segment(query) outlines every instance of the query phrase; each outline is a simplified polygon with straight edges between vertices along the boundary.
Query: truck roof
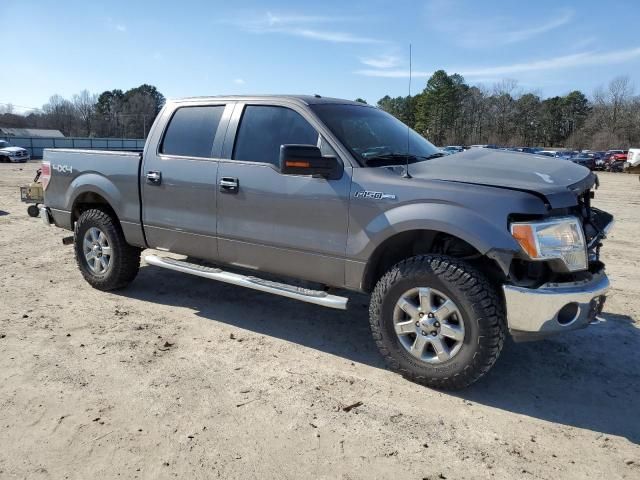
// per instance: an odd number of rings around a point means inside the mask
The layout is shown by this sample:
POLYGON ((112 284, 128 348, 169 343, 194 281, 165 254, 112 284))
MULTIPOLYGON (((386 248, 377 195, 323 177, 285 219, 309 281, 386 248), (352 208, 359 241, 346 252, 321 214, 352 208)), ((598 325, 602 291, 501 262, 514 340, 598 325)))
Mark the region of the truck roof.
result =
POLYGON ((343 99, 329 97, 325 97, 318 95, 234 95, 212 96, 190 97, 171 99, 170 102, 183 102, 198 101, 198 102, 210 100, 216 101, 225 100, 243 101, 252 100, 285 100, 294 101, 308 105, 317 104, 341 104, 368 105, 359 102, 343 99))

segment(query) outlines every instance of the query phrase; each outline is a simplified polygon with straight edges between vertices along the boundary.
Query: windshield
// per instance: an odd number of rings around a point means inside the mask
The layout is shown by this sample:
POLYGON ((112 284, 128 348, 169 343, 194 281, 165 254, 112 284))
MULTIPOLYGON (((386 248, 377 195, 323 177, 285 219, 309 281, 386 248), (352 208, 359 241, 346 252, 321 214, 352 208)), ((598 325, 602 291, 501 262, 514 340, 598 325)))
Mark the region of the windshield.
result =
POLYGON ((405 156, 409 153, 412 161, 420 160, 442 152, 416 132, 391 115, 379 109, 365 106, 342 104, 319 104, 310 106, 332 132, 351 153, 365 166, 368 160, 379 157, 405 156))

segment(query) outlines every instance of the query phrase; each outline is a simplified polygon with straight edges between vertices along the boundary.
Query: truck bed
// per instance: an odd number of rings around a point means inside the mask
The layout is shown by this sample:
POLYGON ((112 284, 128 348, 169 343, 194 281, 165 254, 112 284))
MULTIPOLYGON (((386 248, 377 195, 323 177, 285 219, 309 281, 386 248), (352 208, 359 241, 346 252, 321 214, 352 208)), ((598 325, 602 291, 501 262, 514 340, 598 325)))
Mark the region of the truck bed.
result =
POLYGON ((73 229, 74 207, 78 202, 101 200, 94 198, 98 195, 113 208, 121 224, 128 241, 135 245, 144 245, 140 215, 140 193, 139 178, 142 154, 138 152, 99 150, 55 149, 44 149, 43 163, 50 163, 51 178, 45 192, 46 205, 50 208, 56 225, 69 229, 73 229))

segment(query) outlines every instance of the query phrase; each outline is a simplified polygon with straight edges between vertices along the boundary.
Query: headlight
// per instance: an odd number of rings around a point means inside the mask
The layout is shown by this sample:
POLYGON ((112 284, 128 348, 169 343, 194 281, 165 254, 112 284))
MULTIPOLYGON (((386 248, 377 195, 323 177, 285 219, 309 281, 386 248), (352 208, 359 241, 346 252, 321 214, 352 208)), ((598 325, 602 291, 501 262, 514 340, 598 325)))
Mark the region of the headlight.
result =
POLYGON ((559 217, 542 221, 511 223, 511 231, 512 235, 532 260, 544 260, 559 259, 563 261, 569 271, 585 270, 588 266, 585 240, 583 231, 579 220, 575 217, 559 217))

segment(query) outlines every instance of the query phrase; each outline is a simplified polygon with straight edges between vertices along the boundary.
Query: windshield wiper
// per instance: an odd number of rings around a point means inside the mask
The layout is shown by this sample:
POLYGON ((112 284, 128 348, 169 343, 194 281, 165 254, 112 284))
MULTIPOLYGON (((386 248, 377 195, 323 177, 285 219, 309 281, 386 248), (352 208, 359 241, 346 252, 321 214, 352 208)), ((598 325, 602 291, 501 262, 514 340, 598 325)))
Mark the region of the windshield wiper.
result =
POLYGON ((445 154, 441 152, 437 152, 430 155, 424 156, 412 154, 400 153, 391 153, 375 155, 364 159, 363 160, 366 166, 382 166, 396 164, 402 164, 412 160, 424 161, 444 156, 445 154))

